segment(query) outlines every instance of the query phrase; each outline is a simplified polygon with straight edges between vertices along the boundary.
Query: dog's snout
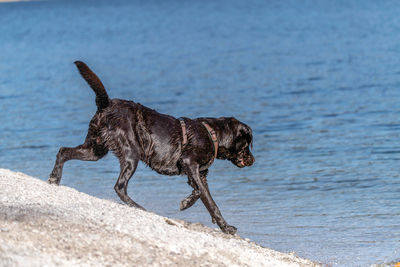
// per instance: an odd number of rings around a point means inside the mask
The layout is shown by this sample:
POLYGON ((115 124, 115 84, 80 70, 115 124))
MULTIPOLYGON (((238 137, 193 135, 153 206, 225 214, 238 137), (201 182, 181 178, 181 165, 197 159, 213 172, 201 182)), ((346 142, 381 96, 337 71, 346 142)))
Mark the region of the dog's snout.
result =
POLYGON ((255 163, 255 159, 253 155, 250 155, 248 162, 248 166, 250 166, 254 164, 255 163))

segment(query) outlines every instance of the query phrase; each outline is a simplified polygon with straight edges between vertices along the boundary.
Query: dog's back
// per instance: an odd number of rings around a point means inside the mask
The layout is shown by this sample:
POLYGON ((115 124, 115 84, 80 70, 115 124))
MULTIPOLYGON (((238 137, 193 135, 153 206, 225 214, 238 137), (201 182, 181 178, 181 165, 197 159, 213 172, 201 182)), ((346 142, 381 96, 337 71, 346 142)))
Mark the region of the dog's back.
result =
POLYGON ((140 155, 140 159, 150 167, 160 173, 168 175, 176 175, 181 173, 178 167, 178 162, 180 154, 181 142, 180 125, 174 117, 159 113, 140 104, 132 101, 117 99, 112 99, 109 106, 105 109, 95 114, 93 120, 98 120, 98 124, 94 125, 93 132, 101 132, 101 137, 102 141, 107 148, 116 154, 117 158, 125 157, 126 147, 130 149, 135 148, 140 155))

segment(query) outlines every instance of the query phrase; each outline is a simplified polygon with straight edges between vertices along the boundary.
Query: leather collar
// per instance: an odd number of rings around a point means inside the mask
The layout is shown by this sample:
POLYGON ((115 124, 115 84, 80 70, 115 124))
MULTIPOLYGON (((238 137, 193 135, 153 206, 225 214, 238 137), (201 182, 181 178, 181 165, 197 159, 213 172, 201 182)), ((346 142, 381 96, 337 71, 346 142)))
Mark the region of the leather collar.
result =
POLYGON ((188 142, 187 133, 186 125, 183 118, 179 118, 179 121, 181 125, 183 138, 182 144, 184 147, 187 143, 188 142))
POLYGON ((212 128, 210 125, 205 122, 202 122, 203 126, 207 129, 209 136, 213 143, 214 153, 214 160, 217 156, 218 152, 218 141, 216 133, 212 128))
MULTIPOLYGON (((211 164, 217 156, 218 152, 218 139, 216 133, 210 125, 203 121, 202 124, 206 129, 213 144, 214 154, 214 155, 210 163, 211 164)), ((188 142, 187 131, 186 125, 184 119, 185 118, 180 118, 178 119, 181 125, 182 133, 182 147, 186 146, 188 142)))

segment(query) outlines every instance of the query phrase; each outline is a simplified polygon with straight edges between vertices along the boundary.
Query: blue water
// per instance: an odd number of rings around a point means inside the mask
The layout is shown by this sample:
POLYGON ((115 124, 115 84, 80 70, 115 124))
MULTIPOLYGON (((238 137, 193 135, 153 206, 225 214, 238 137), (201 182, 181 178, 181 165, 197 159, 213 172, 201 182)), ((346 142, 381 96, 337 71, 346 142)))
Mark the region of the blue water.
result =
MULTIPOLYGON (((131 99, 162 112, 177 116, 233 116, 253 127, 255 166, 239 170, 229 162, 217 161, 211 169, 209 179, 211 191, 227 221, 238 227, 240 235, 277 250, 289 252, 329 265, 346 266, 361 266, 394 261, 400 259, 400 179, 399 175, 400 141, 400 7, 396 1, 248 1, 231 0, 210 1, 52 1, 0 3, 0 166, 46 179, 52 168, 59 146, 77 146, 84 141, 89 120, 96 110, 93 93, 79 75, 72 62, 78 59, 86 61, 102 79, 111 97, 131 99)), ((187 211, 179 212, 179 201, 191 192, 185 177, 162 177, 141 164, 130 183, 129 194, 139 203, 154 213, 212 225, 208 213, 200 202, 187 211)), ((113 189, 119 170, 118 160, 110 154, 99 162, 70 161, 65 165, 62 183, 97 197, 119 201, 113 189)))

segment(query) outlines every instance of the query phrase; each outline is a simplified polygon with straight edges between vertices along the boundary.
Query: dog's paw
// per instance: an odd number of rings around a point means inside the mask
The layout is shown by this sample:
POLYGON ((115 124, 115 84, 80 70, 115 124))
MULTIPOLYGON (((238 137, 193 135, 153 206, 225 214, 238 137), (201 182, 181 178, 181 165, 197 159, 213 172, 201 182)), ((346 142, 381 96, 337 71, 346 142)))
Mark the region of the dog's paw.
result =
POLYGON ((59 179, 58 179, 55 177, 49 177, 47 181, 50 185, 51 184, 59 185, 59 179))
POLYGON ((180 211, 182 211, 189 208, 195 203, 197 199, 193 198, 191 195, 190 197, 188 197, 182 200, 180 204, 180 211))
POLYGON ((193 190, 192 194, 181 201, 180 206, 180 211, 182 211, 190 207, 200 198, 201 192, 198 190, 193 190))
POLYGON ((190 201, 186 198, 184 199, 180 202, 180 211, 182 211, 190 207, 190 205, 189 207, 190 201))
POLYGON ((224 233, 233 235, 237 232, 237 228, 233 226, 229 225, 227 225, 221 228, 221 229, 224 233))
POLYGON ((141 210, 146 211, 146 209, 132 200, 129 201, 129 199, 126 203, 129 207, 133 207, 141 210))

